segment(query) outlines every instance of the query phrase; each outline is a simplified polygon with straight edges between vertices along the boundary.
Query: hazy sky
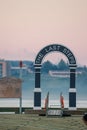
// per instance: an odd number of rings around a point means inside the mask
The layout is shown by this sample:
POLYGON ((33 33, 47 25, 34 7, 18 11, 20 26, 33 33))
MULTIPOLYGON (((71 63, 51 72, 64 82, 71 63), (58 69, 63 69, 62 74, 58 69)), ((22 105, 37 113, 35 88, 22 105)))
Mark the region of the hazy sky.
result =
MULTIPOLYGON (((0 58, 15 60, 16 59, 23 60, 21 59, 30 60, 34 60, 37 54, 41 49, 47 45, 56 43, 61 44, 69 48, 74 54, 77 60, 77 64, 87 65, 87 0, 0 0, 0 58)), ((55 54, 53 53, 50 58, 52 60, 56 63, 58 59, 59 54, 57 53, 55 54)))

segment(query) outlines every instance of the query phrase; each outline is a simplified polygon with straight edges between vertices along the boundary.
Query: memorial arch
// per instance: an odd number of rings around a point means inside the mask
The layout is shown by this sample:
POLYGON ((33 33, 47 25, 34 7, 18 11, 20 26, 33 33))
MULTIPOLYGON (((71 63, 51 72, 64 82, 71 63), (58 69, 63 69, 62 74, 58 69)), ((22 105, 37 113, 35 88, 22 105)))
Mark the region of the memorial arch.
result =
POLYGON ((41 109, 41 89, 40 82, 41 78, 40 80, 41 72, 40 72, 41 70, 43 58, 49 53, 54 52, 60 52, 64 54, 67 58, 69 62, 70 76, 70 81, 69 96, 69 109, 76 109, 76 90, 75 83, 76 79, 75 81, 76 69, 77 65, 76 64, 76 60, 74 55, 71 51, 71 50, 64 46, 59 44, 53 44, 49 45, 45 47, 41 50, 40 51, 37 55, 35 61, 34 68, 35 66, 35 81, 34 96, 34 109, 41 109))

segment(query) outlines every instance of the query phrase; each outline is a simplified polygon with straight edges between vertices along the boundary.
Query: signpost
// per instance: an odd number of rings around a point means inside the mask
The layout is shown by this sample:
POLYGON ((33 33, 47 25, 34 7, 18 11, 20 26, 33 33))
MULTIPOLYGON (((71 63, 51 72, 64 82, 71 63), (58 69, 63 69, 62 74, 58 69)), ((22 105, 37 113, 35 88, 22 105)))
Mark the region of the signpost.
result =
POLYGON ((0 79, 0 98, 19 98, 20 100, 20 114, 21 112, 21 101, 22 103, 21 98, 22 93, 21 90, 21 83, 22 83, 21 79, 10 77, 7 77, 0 79))
POLYGON ((59 109, 55 110, 57 109, 48 109, 47 114, 47 116, 62 116, 62 110, 57 110, 59 109))
POLYGON ((14 77, 10 78, 7 77, 0 79, 0 98, 20 98, 21 96, 21 80, 16 78, 12 78, 14 77))
MULTIPOLYGON (((20 79, 22 79, 22 68, 23 66, 22 61, 20 61, 20 79)), ((22 96, 20 96, 20 115, 22 112, 22 96)))
POLYGON ((20 105, 19 112, 21 115, 22 111, 22 91, 21 87, 22 81, 22 61, 20 61, 20 77, 18 78, 9 77, 5 77, 1 79, 0 80, 0 98, 19 98, 20 100, 20 105))

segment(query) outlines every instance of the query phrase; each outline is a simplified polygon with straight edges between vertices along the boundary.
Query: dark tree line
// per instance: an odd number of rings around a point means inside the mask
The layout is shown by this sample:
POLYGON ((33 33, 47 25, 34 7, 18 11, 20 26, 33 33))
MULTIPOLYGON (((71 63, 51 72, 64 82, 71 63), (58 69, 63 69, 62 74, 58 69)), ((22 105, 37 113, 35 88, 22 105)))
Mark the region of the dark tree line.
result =
MULTIPOLYGON (((69 70, 69 66, 68 63, 66 63, 62 58, 58 63, 57 65, 56 63, 56 65, 49 61, 44 62, 42 65, 41 71, 44 73, 48 73, 50 70, 55 71, 65 71, 69 70)), ((23 66, 24 64, 28 66, 27 67, 33 71, 34 73, 34 62, 32 61, 23 61, 23 66)), ((78 67, 77 65, 77 71, 82 71, 82 72, 87 74, 87 66, 83 65, 85 66, 80 66, 78 67)), ((19 61, 9 61, 10 65, 11 66, 15 67, 19 66, 19 61)))
POLYGON ((66 63, 62 58, 59 63, 57 65, 53 64, 49 61, 44 62, 42 66, 42 72, 43 72, 47 73, 51 70, 55 71, 53 70, 57 71, 55 70, 59 71, 58 70, 62 71, 70 69, 69 68, 68 63, 66 63))

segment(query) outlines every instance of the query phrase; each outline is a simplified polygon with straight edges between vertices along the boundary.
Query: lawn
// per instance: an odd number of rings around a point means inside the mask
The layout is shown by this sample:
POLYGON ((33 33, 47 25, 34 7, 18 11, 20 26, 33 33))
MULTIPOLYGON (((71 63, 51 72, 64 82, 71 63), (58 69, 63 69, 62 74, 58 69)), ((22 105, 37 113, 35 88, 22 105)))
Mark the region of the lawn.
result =
POLYGON ((1 114, 0 117, 0 130, 86 130, 87 128, 87 126, 83 123, 82 118, 82 116, 78 116, 64 117, 55 117, 57 118, 42 116, 33 115, 25 114, 1 114))

